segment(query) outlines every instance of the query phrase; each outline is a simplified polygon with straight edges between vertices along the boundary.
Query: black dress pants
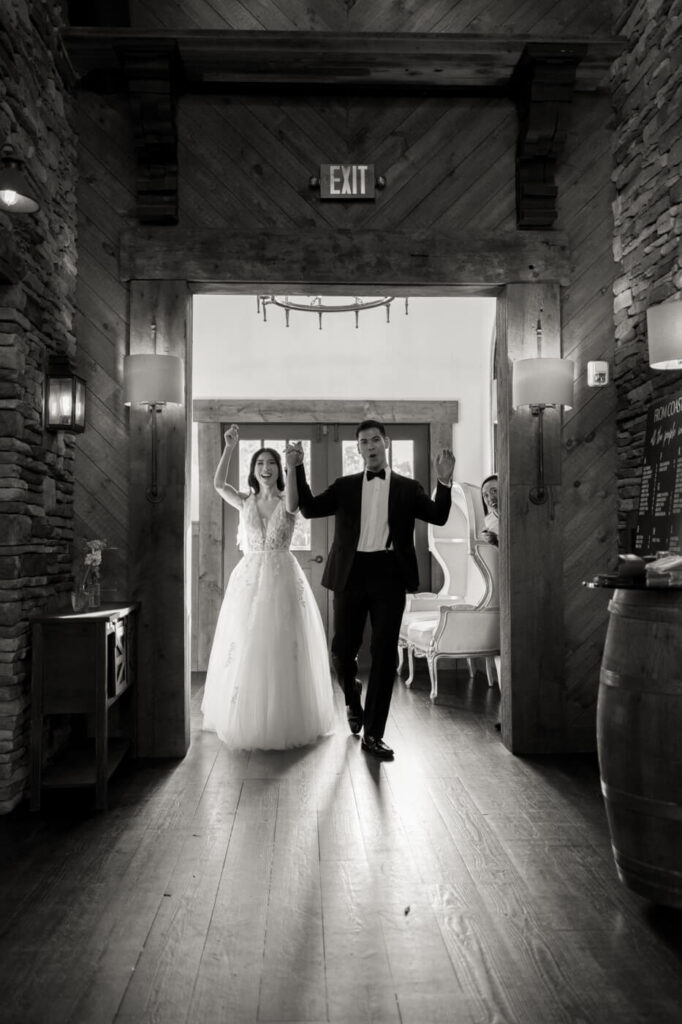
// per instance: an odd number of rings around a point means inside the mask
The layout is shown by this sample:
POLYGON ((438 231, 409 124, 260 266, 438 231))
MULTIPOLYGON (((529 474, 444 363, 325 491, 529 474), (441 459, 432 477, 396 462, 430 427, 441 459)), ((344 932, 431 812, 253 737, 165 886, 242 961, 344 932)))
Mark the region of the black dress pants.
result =
POLYGON ((382 738, 387 720, 396 672, 398 638, 406 599, 405 588, 397 559, 393 550, 368 553, 357 552, 344 591, 334 591, 334 633, 331 650, 333 662, 339 684, 343 688, 347 705, 358 711, 360 702, 356 691, 357 655, 361 645, 366 621, 369 615, 371 630, 370 654, 371 662, 364 711, 364 734, 378 739, 382 738))

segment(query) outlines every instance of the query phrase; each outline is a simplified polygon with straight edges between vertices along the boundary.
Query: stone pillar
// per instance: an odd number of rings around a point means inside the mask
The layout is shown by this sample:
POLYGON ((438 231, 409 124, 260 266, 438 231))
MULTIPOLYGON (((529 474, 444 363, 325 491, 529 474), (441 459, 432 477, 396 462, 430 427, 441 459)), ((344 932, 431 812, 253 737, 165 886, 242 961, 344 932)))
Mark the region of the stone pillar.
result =
POLYGON ((11 216, 0 213, 0 235, 3 239, 0 266, 0 813, 12 809, 24 795, 28 773, 31 618, 40 611, 64 603, 71 587, 71 546, 73 535, 73 437, 43 431, 43 385, 49 354, 59 352, 75 358, 76 348, 72 327, 76 266, 76 153, 71 101, 65 82, 67 73, 59 43, 59 7, 44 0, 5 0, 0 28, 0 61, 3 101, 0 107, 0 146, 9 142, 26 162, 25 171, 40 200, 40 210, 34 215, 11 216))
POLYGON ((682 298, 682 141, 679 124, 682 95, 682 0, 636 0, 628 5, 615 30, 630 41, 629 49, 613 64, 612 85, 616 119, 614 134, 614 180, 617 194, 614 204, 614 257, 622 270, 614 285, 615 361, 614 378, 618 396, 617 462, 621 547, 626 547, 638 505, 646 415, 652 401, 666 394, 682 394, 682 372, 652 371, 648 364, 646 308, 669 298, 682 298))

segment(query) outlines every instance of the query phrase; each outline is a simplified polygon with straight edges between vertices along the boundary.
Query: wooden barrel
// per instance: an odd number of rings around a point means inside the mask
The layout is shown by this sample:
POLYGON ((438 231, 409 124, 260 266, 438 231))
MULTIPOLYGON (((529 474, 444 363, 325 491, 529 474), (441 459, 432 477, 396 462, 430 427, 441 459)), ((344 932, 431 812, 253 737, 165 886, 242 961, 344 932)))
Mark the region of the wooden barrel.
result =
POLYGON ((682 908, 682 591, 670 589, 633 590, 619 589, 609 604, 610 616, 601 668, 597 715, 597 731, 601 781, 611 835, 612 846, 619 877, 631 889, 653 901, 682 908))

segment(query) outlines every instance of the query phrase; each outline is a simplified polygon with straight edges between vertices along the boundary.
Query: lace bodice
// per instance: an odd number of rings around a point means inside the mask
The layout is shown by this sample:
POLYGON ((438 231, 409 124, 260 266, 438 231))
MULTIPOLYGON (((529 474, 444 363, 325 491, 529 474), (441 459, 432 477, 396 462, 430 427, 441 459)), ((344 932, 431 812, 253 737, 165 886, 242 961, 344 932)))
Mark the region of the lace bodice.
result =
POLYGON ((239 545, 245 553, 268 551, 288 551, 295 527, 295 515, 286 514, 285 500, 281 499, 266 525, 258 510, 255 495, 251 493, 242 506, 239 531, 239 545))

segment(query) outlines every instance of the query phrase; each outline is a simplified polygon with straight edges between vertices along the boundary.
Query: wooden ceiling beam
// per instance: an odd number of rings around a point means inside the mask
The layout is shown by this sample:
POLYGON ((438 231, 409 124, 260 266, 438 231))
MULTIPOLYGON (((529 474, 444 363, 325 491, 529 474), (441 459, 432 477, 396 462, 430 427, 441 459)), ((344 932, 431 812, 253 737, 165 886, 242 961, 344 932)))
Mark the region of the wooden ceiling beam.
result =
POLYGON ((345 292, 353 282, 367 294, 412 294, 415 286, 429 288, 431 294, 447 294, 452 281, 471 288, 472 292, 489 294, 509 281, 527 282, 556 281, 564 286, 570 282, 570 254, 567 239, 560 231, 525 234, 516 231, 474 235, 444 236, 434 233, 407 235, 380 231, 336 229, 321 235, 320 230, 259 233, 177 228, 171 233, 151 226, 122 233, 119 255, 119 269, 122 280, 187 280, 194 291, 210 291, 213 284, 235 284, 234 290, 251 294, 260 287, 282 289, 305 294, 336 293, 335 285, 339 280, 339 268, 344 268, 345 292))
POLYGON ((384 87, 434 89, 506 89, 526 46, 544 44, 569 48, 582 47, 584 51, 575 79, 575 89, 590 91, 607 86, 610 64, 624 50, 625 40, 614 38, 537 38, 525 36, 487 36, 474 34, 285 32, 214 30, 156 31, 110 28, 72 28, 63 31, 63 40, 77 74, 86 86, 89 78, 120 72, 120 53, 131 46, 156 48, 174 43, 182 70, 182 85, 186 91, 205 91, 233 86, 247 87, 321 85, 349 88, 384 87))

